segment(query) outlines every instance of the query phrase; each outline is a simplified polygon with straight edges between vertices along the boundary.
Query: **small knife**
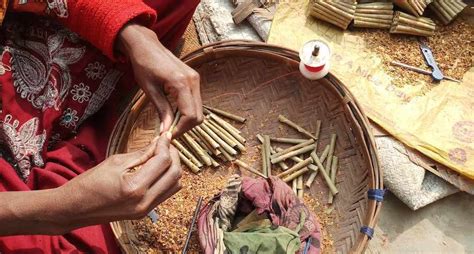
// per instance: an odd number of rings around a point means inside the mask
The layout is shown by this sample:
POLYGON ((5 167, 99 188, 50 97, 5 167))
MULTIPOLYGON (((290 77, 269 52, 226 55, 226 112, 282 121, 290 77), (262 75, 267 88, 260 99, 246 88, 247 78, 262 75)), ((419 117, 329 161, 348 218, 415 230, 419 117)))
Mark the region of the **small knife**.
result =
POLYGON ((433 56, 431 49, 427 46, 425 44, 421 43, 420 46, 420 48, 427 64, 429 66, 433 69, 432 70, 431 76, 432 76, 434 80, 439 81, 443 80, 444 76, 440 69, 439 68, 433 56))
POLYGON ((150 211, 147 216, 151 219, 152 223, 155 224, 158 220, 158 215, 156 211, 154 210, 156 209, 154 209, 150 211))

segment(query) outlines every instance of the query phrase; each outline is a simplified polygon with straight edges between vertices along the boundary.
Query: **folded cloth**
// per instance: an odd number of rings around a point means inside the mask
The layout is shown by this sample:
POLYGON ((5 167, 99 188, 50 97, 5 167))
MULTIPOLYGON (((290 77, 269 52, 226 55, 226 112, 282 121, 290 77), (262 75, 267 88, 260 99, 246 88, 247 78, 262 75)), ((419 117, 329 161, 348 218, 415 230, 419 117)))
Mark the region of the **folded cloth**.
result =
POLYGON ((241 253, 257 253, 261 254, 290 253, 296 253, 300 248, 300 242, 298 233, 285 227, 272 225, 270 220, 266 219, 261 221, 250 223, 253 225, 242 225, 248 227, 245 231, 239 232, 234 231, 230 232, 224 232, 224 243, 228 253, 236 254, 241 253))
MULTIPOLYGON (((307 240, 311 237, 311 243, 307 253, 316 254, 321 253, 321 238, 320 227, 315 215, 298 199, 287 185, 277 177, 271 177, 267 179, 257 179, 242 177, 242 184, 236 211, 232 224, 236 228, 226 231, 221 228, 222 223, 215 223, 226 218, 220 218, 217 211, 220 200, 225 191, 217 195, 201 209, 198 222, 198 230, 199 240, 204 253, 223 253, 222 240, 224 241, 226 251, 230 253, 239 253, 246 250, 251 254, 257 248, 259 254, 264 249, 270 251, 267 253, 302 253, 307 240), (237 214, 245 216, 255 213, 269 220, 270 225, 251 224, 262 220, 261 217, 242 224, 236 221, 237 214), (300 244, 296 245, 292 239, 296 233, 299 238, 300 244), (287 242, 287 247, 281 244, 287 242), (224 235, 222 239, 222 230, 224 235), (242 249, 245 245, 247 248, 242 249), (263 238, 262 234, 266 234, 263 238)), ((228 182, 235 182, 235 179, 228 182)))

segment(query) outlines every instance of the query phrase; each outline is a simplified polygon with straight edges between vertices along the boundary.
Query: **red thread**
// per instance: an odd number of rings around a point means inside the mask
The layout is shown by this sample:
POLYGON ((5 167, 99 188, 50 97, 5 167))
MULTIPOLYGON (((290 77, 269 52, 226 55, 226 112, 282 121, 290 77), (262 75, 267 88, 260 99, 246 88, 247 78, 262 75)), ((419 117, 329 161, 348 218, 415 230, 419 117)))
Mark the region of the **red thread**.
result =
POLYGON ((316 67, 310 66, 305 64, 304 66, 305 66, 308 71, 313 72, 317 72, 321 71, 324 67, 325 65, 318 66, 316 67))

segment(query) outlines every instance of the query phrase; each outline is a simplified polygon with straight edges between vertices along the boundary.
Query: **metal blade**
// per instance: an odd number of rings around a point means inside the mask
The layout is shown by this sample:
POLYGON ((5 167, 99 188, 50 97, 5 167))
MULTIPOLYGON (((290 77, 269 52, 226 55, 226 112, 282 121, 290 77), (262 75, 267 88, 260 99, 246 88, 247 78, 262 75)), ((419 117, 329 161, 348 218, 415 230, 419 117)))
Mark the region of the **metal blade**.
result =
POLYGON ((427 64, 429 66, 432 68, 432 72, 431 75, 436 81, 440 81, 443 80, 444 76, 440 69, 439 68, 433 56, 431 49, 427 46, 425 44, 421 43, 420 46, 420 48, 427 64))

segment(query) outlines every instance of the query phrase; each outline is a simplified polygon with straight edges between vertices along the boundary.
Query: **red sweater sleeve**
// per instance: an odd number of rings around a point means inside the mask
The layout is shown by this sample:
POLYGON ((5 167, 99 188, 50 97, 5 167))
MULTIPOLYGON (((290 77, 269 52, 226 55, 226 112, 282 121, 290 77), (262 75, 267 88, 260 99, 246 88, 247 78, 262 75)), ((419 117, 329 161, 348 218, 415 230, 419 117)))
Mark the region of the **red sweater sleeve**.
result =
POLYGON ((61 8, 68 12, 59 18, 67 27, 81 36, 103 52, 108 57, 115 60, 114 48, 115 40, 122 27, 128 22, 133 19, 146 26, 151 27, 156 21, 156 11, 144 3, 140 0, 123 0, 119 1, 113 0, 53 0, 53 2, 62 2, 67 5, 61 8))

